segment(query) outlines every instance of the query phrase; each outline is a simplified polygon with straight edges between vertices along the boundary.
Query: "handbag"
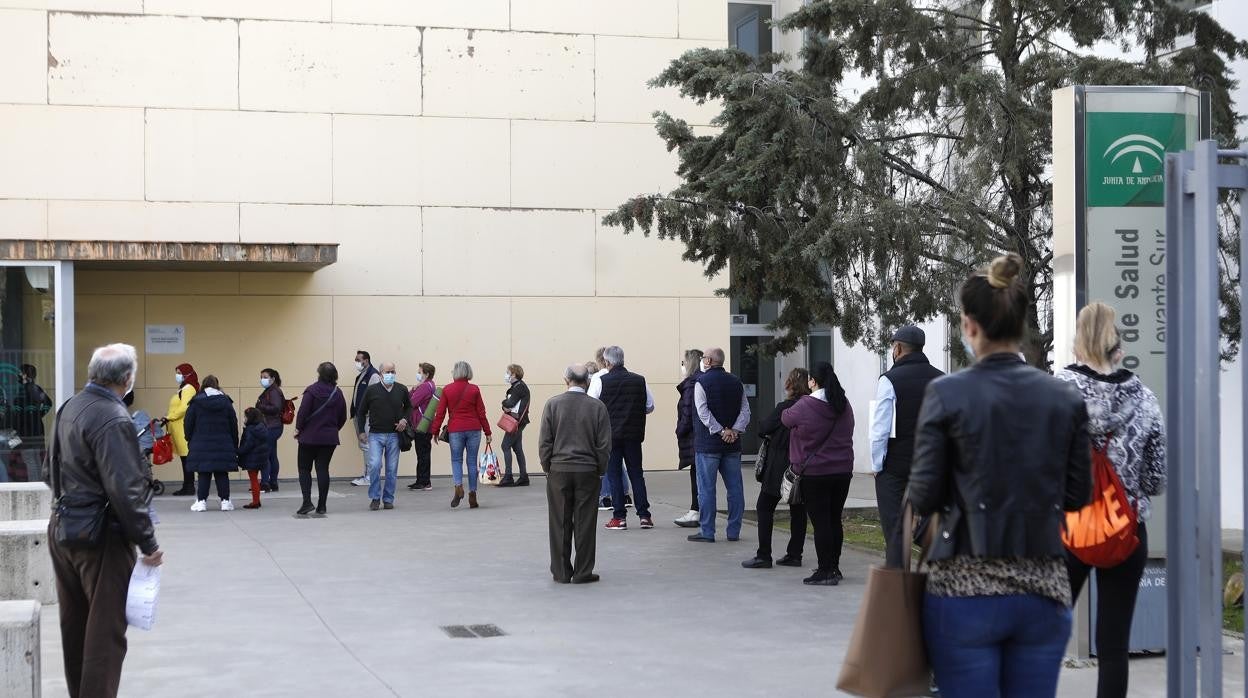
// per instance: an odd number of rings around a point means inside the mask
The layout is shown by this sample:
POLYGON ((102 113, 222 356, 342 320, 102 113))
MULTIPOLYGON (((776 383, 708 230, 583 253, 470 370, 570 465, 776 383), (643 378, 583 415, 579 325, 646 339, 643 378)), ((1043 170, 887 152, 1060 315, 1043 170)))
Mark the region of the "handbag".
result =
POLYGON ((295 406, 295 399, 285 399, 283 403, 283 407, 281 415, 281 422, 285 425, 291 425, 295 420, 296 413, 295 406))
POLYGON ((439 432, 438 437, 439 441, 448 442, 449 440, 449 423, 452 417, 451 413, 454 407, 449 404, 446 411, 446 423, 439 432))
POLYGON ((109 503, 107 499, 85 493, 70 495, 62 494, 62 486, 58 443, 59 421, 65 405, 58 410, 53 430, 49 453, 49 462, 55 502, 53 533, 57 544, 69 548, 86 548, 98 546, 102 541, 109 513, 109 503))
POLYGON ((414 436, 410 426, 408 428, 397 432, 398 442, 399 448, 401 452, 408 452, 413 448, 414 436))
POLYGON ((800 483, 804 472, 816 453, 826 445, 835 431, 836 424, 839 420, 839 415, 834 421, 825 439, 818 448, 811 451, 808 455, 801 472, 795 472, 792 465, 787 468, 781 481, 781 500, 790 506, 802 503, 800 483))
POLYGON ((903 506, 903 566, 899 568, 871 567, 857 618, 837 683, 838 690, 854 695, 881 698, 930 695, 931 673, 922 630, 922 609, 927 573, 918 571, 927 559, 928 547, 924 546, 917 567, 911 569, 913 513, 908 499, 903 506))
POLYGON ((757 482, 764 483, 764 474, 767 466, 767 462, 770 439, 770 436, 760 436, 760 446, 758 455, 755 462, 754 474, 757 482))
POLYGON ((512 411, 505 411, 498 421, 497 426, 507 434, 514 434, 520 429, 520 425, 524 418, 528 412, 527 404, 522 414, 518 418, 512 411))
POLYGON ((1063 543, 1072 554, 1085 564, 1102 569, 1115 567, 1131 556, 1139 545, 1137 515, 1127 496, 1126 491, 1108 456, 1108 448, 1113 434, 1107 434, 1101 447, 1092 446, 1093 491, 1098 495, 1087 505, 1076 512, 1067 512, 1062 533, 1063 543))

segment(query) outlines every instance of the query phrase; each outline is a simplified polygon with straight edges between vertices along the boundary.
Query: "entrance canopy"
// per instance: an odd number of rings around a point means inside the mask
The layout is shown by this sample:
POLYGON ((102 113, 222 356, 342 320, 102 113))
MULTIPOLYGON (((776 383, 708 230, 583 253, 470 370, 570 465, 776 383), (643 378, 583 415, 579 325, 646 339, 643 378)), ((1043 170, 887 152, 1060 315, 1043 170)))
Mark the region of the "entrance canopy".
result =
POLYGON ((337 262, 338 244, 203 242, 17 240, 0 240, 0 258, 17 262, 73 262, 78 269, 154 270, 189 269, 203 271, 314 271, 337 262))

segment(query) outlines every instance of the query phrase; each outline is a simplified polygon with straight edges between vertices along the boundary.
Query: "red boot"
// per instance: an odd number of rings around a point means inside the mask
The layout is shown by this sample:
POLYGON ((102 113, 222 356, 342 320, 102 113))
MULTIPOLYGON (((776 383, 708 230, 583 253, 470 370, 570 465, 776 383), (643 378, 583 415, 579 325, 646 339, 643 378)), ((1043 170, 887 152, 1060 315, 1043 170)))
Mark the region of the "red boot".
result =
POLYGON ((251 487, 250 488, 252 496, 252 502, 243 506, 244 509, 257 509, 261 507, 260 496, 260 488, 258 476, 258 471, 249 469, 248 473, 251 487))

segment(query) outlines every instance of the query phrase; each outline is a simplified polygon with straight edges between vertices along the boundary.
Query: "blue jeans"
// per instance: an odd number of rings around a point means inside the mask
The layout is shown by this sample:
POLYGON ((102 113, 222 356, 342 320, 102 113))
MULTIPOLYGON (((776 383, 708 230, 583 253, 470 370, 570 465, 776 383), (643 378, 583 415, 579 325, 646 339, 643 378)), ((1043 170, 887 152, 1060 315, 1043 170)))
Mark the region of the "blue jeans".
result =
POLYGON ((369 445, 368 456, 369 495, 372 500, 380 499, 391 504, 395 497, 400 452, 397 432, 389 433, 370 433, 368 440, 369 445), (385 473, 384 490, 380 475, 383 459, 385 463, 385 473))
MULTIPOLYGON (((603 477, 600 488, 599 499, 612 497, 611 486, 611 481, 609 477, 603 477)), ((624 478, 623 483, 623 488, 626 495, 629 493, 629 483, 627 478, 624 478)))
POLYGON ((626 518, 626 505, 624 499, 626 488, 624 481, 627 468, 627 479, 631 482, 634 495, 634 504, 638 517, 644 519, 651 516, 642 466, 642 443, 638 441, 629 441, 613 440, 612 447, 608 463, 607 478, 610 482, 614 518, 621 519, 626 518))
POLYGON ((1063 654, 1071 631, 1072 611, 1059 602, 1037 595, 1022 595, 966 597, 939 597, 928 594, 925 598, 923 612, 924 635, 936 682, 945 698, 1052 698, 1056 693, 1063 654))
POLYGON ((695 453, 695 463, 698 485, 698 498, 701 535, 713 539, 715 535, 716 505, 716 478, 718 473, 723 479, 727 497, 728 519, 726 534, 729 539, 739 539, 745 507, 743 478, 741 472, 741 452, 721 453, 695 453))
POLYGON ((454 432, 449 433, 452 464, 452 471, 454 486, 463 486, 465 460, 467 461, 469 480, 468 485, 471 492, 477 491, 478 483, 478 458, 482 435, 481 430, 454 432))
POLYGON ((269 449, 269 458, 267 466, 263 471, 261 480, 263 484, 267 484, 271 486, 277 483, 279 470, 278 447, 278 441, 283 434, 284 426, 280 426, 268 428, 267 433, 269 449))

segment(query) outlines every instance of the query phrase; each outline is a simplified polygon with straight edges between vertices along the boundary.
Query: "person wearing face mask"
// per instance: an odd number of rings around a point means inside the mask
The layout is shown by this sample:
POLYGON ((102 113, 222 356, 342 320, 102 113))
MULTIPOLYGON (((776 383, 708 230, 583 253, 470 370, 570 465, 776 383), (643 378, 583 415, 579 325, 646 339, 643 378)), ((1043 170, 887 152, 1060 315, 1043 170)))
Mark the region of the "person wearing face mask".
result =
POLYGON ((387 510, 393 510, 400 453, 398 433, 406 430, 412 410, 409 389, 397 381, 397 370, 394 362, 381 363, 381 381, 367 388, 359 410, 360 418, 368 422, 368 464, 370 509, 375 511, 383 506, 387 510), (384 488, 381 478, 384 461, 384 488))
POLYGON ((363 475, 351 482, 351 486, 359 486, 366 487, 370 486, 368 461, 369 446, 368 441, 369 425, 360 411, 367 389, 371 386, 380 382, 382 378, 380 372, 372 366, 370 352, 363 350, 358 350, 355 357, 354 366, 357 374, 354 385, 350 412, 350 416, 356 435, 358 445, 363 455, 363 475))
MULTIPOLYGON (((409 424, 418 425, 428 409, 430 403, 437 392, 437 387, 434 381, 435 367, 428 363, 420 363, 417 384, 410 389, 409 397, 413 408, 409 424)), ((423 432, 415 431, 413 438, 413 449, 417 458, 417 474, 415 482, 408 486, 411 490, 432 491, 431 476, 431 460, 432 434, 427 430, 423 432)))
POLYGON ((691 349, 685 352, 681 370, 685 378, 675 387, 680 396, 677 407, 676 433, 678 445, 678 469, 689 468, 691 496, 690 511, 673 521, 677 526, 688 528, 698 527, 700 521, 694 438, 694 422, 696 418, 694 402, 694 390, 697 380, 708 369, 701 350, 691 349))
POLYGON ((188 463, 190 468, 198 474, 197 498, 190 510, 194 512, 204 512, 207 508, 207 497, 214 480, 222 511, 234 511, 230 495, 230 473, 238 471, 239 426, 234 404, 231 398, 222 392, 217 377, 209 374, 203 381, 203 392, 192 399, 185 416, 185 432, 189 445, 188 463))
POLYGON ((268 464, 261 473, 260 487, 262 492, 278 492, 278 475, 280 466, 277 445, 284 429, 282 418, 286 400, 281 388, 282 383, 280 375, 274 368, 264 368, 260 375, 260 385, 263 391, 258 398, 255 407, 261 412, 268 442, 267 454, 268 464))
POLYGON ((505 475, 499 483, 498 487, 526 486, 530 485, 522 443, 523 431, 529 423, 530 390, 523 380, 524 371, 521 366, 514 364, 508 366, 503 381, 509 385, 506 396, 502 403, 502 408, 518 418, 519 425, 516 431, 504 435, 501 448, 505 459, 505 475), (513 480, 512 472, 513 453, 519 468, 519 480, 513 480))
POLYGON ((492 435, 491 428, 479 387, 472 383, 473 369, 467 361, 457 361, 452 370, 452 382, 444 387, 430 431, 436 444, 444 438, 440 432, 445 419, 451 455, 453 480, 455 488, 450 506, 455 509, 464 499, 464 471, 466 465, 468 472, 468 498, 470 510, 480 507, 477 497, 478 481, 478 454, 483 434, 487 445, 491 443, 492 435))
POLYGON ((871 428, 871 452, 880 521, 886 547, 886 566, 899 568, 902 558, 902 544, 900 530, 902 507, 913 451, 915 429, 927 384, 945 374, 933 366, 923 352, 925 333, 915 325, 906 325, 896 330, 892 337, 892 368, 879 378, 871 428))
POLYGON ((175 395, 171 397, 167 414, 163 420, 164 425, 172 440, 173 452, 180 457, 184 476, 182 488, 172 493, 175 496, 189 496, 196 493, 193 471, 189 467, 187 458, 189 451, 188 443, 184 429, 184 419, 191 401, 199 391, 200 387, 197 375, 193 367, 188 362, 176 366, 174 377, 177 388, 175 395))
POLYGON ((919 516, 938 514, 932 533, 922 614, 926 649, 942 695, 954 698, 994 695, 1054 696, 1072 621, 1072 593, 1062 536, 1067 511, 1078 511, 1092 499, 1092 479, 1087 406, 1076 388, 1027 364, 1018 355, 1032 306, 1019 255, 1010 254, 996 258, 989 268, 970 277, 960 288, 961 330, 977 360, 970 367, 929 383, 919 417, 907 498, 919 516))

